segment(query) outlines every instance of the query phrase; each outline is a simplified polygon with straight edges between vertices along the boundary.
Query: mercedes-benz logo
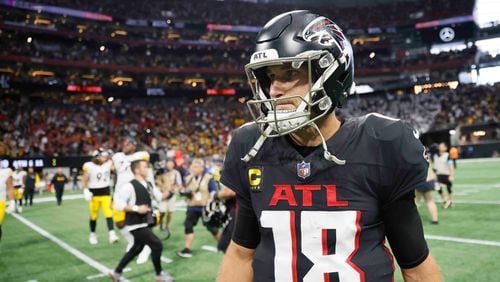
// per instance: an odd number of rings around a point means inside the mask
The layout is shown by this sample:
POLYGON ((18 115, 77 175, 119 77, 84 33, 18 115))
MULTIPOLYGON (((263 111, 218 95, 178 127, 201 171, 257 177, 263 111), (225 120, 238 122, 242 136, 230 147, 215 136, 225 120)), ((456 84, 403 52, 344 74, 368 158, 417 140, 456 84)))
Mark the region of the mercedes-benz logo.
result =
POLYGON ((445 27, 440 30, 439 35, 440 39, 445 42, 449 42, 453 40, 455 37, 455 31, 450 27, 445 27))

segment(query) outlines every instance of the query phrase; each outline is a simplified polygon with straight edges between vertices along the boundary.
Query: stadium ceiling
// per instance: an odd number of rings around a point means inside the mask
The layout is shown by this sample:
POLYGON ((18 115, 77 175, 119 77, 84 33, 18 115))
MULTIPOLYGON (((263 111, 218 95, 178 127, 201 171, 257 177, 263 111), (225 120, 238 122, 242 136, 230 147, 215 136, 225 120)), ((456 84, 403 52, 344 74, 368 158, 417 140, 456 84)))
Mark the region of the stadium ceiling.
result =
POLYGON ((269 3, 283 3, 290 4, 313 5, 311 6, 320 5, 333 5, 342 7, 357 6, 371 6, 388 3, 401 2, 414 2, 418 0, 240 0, 248 2, 269 3))

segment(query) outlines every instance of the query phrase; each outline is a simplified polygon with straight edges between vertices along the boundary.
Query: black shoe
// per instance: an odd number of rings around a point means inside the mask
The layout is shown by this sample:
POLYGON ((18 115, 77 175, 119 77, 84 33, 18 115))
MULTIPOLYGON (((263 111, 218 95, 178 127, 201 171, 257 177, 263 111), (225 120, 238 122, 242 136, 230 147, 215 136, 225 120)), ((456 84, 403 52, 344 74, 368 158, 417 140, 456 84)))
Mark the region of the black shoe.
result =
POLYGON ((192 253, 190 249, 186 248, 185 248, 182 250, 177 252, 177 255, 184 258, 190 258, 192 257, 192 253))
POLYGON ((438 221, 431 221, 431 224, 436 225, 440 224, 439 223, 438 221))

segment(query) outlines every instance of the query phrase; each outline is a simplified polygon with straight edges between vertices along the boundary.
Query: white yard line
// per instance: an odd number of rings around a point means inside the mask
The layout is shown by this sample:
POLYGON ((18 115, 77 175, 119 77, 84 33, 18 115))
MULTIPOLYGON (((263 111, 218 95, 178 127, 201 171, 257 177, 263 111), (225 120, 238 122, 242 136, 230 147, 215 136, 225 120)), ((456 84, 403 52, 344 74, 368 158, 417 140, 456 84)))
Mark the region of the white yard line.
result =
POLYGON ((173 261, 171 258, 163 256, 160 257, 161 261, 167 264, 172 263, 173 261))
POLYGON ((458 166, 461 163, 476 163, 493 162, 500 162, 500 158, 475 158, 473 159, 458 159, 457 162, 458 166))
POLYGON ((496 201, 482 200, 457 200, 453 202, 459 204, 471 204, 488 205, 500 205, 500 201, 496 201))
POLYGON ((490 246, 500 247, 500 242, 496 241, 492 241, 482 240, 463 238, 455 237, 444 236, 432 235, 425 235, 425 238, 431 240, 447 241, 460 243, 469 244, 483 245, 490 246))
POLYGON ((454 189, 456 187, 462 189, 491 189, 500 188, 500 183, 496 182, 497 183, 493 183, 475 184, 453 184, 454 189))
MULTIPOLYGON (((51 197, 50 196, 46 197, 38 197, 40 198, 35 197, 33 200, 34 203, 51 202, 55 202, 56 200, 55 195, 51 197)), ((68 200, 83 199, 83 194, 73 194, 71 195, 63 196, 62 200, 68 200)))
POLYGON ((210 252, 217 253, 218 251, 217 247, 209 245, 203 245, 201 248, 206 251, 210 252))
MULTIPOLYGON (((500 201, 481 200, 454 200, 453 202, 457 204, 466 204, 477 205, 475 204, 482 205, 500 205, 500 201)), ((435 200, 436 204, 442 204, 444 203, 440 200, 435 200)))
MULTIPOLYGON (((93 267, 103 274, 107 275, 110 270, 109 268, 96 261, 68 244, 60 239, 56 237, 37 225, 22 216, 18 214, 13 213, 12 216, 26 225, 43 236, 56 244, 87 264, 93 267)), ((128 281, 126 278, 124 281, 128 281)))
MULTIPOLYGON (((101 273, 100 274, 92 275, 86 277, 87 280, 91 280, 100 278, 108 276, 106 275, 108 274, 101 273)), ((131 270, 131 268, 127 268, 129 267, 123 269, 124 274, 126 272, 132 271, 131 270)))

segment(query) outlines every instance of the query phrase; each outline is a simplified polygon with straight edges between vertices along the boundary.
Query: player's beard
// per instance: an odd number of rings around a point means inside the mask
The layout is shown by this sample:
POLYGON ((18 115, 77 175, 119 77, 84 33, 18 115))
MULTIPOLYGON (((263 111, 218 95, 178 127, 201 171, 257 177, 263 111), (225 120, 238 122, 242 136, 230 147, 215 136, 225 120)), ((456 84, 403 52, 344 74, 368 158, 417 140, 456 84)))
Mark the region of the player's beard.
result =
MULTIPOLYGON (((310 146, 304 143, 312 140, 316 140, 320 141, 320 137, 318 132, 314 126, 313 123, 320 128, 322 127, 323 123, 325 123, 328 118, 332 118, 333 112, 320 117, 312 123, 306 125, 300 128, 293 132, 289 133, 290 137, 296 144, 304 146, 310 146)), ((311 146, 316 146, 322 145, 321 143, 316 144, 311 146)))

